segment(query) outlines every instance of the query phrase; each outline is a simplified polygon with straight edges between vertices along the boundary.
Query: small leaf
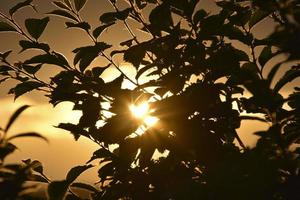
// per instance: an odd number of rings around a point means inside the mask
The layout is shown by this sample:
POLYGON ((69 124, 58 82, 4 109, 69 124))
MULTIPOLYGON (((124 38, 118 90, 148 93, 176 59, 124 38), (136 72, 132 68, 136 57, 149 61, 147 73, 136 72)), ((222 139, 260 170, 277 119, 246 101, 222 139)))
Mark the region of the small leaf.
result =
POLYGON ((262 68, 264 67, 264 66, 273 56, 271 49, 271 46, 266 46, 262 51, 258 59, 259 62, 262 68))
POLYGON ((77 11, 80 11, 84 6, 86 4, 87 0, 74 0, 75 8, 77 11))
POLYGON ((70 184, 82 173, 88 169, 94 166, 92 165, 85 165, 81 166, 77 166, 72 168, 68 173, 66 177, 66 181, 70 184))
POLYGON ((5 31, 17 32, 17 30, 12 26, 5 22, 0 21, 0 32, 7 32, 5 31))
POLYGON ((1 147, 0 155, 0 159, 3 161, 5 158, 5 157, 14 152, 17 148, 16 146, 10 143, 7 143, 5 146, 1 147))
POLYGON ((279 81, 275 84, 274 88, 274 92, 276 93, 279 92, 280 89, 288 83, 299 77, 300 77, 300 65, 295 65, 297 66, 293 66, 292 69, 288 70, 279 81))
POLYGON ((251 17, 249 21, 249 27, 250 29, 254 26, 259 22, 265 18, 269 15, 269 12, 264 11, 259 9, 260 10, 256 10, 251 17))
POLYGON ((0 57, 3 61, 4 60, 12 53, 12 50, 10 50, 3 53, 0 53, 0 57))
POLYGON ((12 140, 17 138, 28 137, 36 137, 41 139, 47 142, 48 142, 48 139, 46 138, 40 134, 35 132, 30 132, 26 133, 22 133, 12 136, 6 139, 8 140, 12 140))
POLYGON ((45 29, 49 21, 49 17, 46 17, 42 19, 32 19, 34 18, 26 19, 25 21, 25 25, 28 32, 33 38, 38 39, 41 35, 45 29))
POLYGON ((23 68, 27 73, 35 75, 34 74, 36 73, 41 69, 42 65, 43 64, 39 64, 35 66, 29 65, 22 65, 23 68))
POLYGON ((111 158, 115 155, 108 150, 104 148, 101 148, 99 149, 93 153, 93 155, 89 161, 86 162, 89 163, 94 160, 96 159, 107 158, 111 158))
POLYGON ((33 90, 38 88, 44 86, 44 84, 39 82, 31 81, 26 81, 28 82, 23 82, 19 84, 14 88, 12 88, 9 92, 9 94, 14 93, 15 95, 14 99, 16 99, 22 95, 33 90))
POLYGON ((70 10, 70 9, 65 3, 57 1, 56 1, 52 2, 52 3, 59 8, 66 9, 66 10, 70 10))
POLYGON ((114 171, 114 167, 113 162, 110 162, 106 164, 99 169, 98 174, 98 175, 101 180, 102 181, 106 180, 106 177, 111 176, 113 175, 114 171))
POLYGON ((101 76, 102 73, 108 68, 110 68, 108 67, 112 64, 107 65, 109 66, 101 67, 96 67, 92 68, 92 73, 94 77, 98 77, 101 76))
POLYGON ((29 49, 40 49, 46 51, 44 52, 49 52, 50 48, 48 44, 35 42, 25 40, 21 40, 20 39, 19 44, 22 48, 21 52, 22 52, 29 49))
POLYGON ((138 70, 136 75, 135 78, 138 79, 139 79, 140 76, 147 71, 156 66, 156 64, 152 63, 150 64, 149 64, 138 70))
POLYGON ((133 45, 132 44, 135 39, 134 37, 134 39, 130 39, 122 42, 120 44, 121 46, 125 46, 129 47, 133 45))
POLYGON ((121 11, 118 11, 116 14, 116 18, 120 20, 124 20, 127 19, 132 9, 133 8, 127 8, 121 11))
POLYGON ((29 106, 30 105, 25 105, 16 110, 15 112, 10 118, 4 130, 4 132, 7 132, 11 126, 23 111, 27 109, 29 106))
POLYGON ((46 14, 55 15, 57 15, 63 17, 76 21, 78 21, 73 15, 68 12, 64 10, 56 10, 52 11, 46 14))
POLYGON ((64 181, 54 181, 49 184, 48 188, 48 192, 49 200, 63 200, 68 190, 69 184, 66 180, 62 180, 64 181))
POLYGON ((108 12, 103 14, 102 14, 99 19, 102 23, 108 24, 115 23, 115 22, 117 19, 116 17, 117 13, 115 12, 108 12))
POLYGON ((93 46, 91 46, 81 47, 73 50, 74 54, 75 52, 76 54, 74 58, 74 65, 76 65, 79 61, 79 67, 82 72, 86 69, 95 58, 103 51, 111 47, 111 45, 109 45, 103 42, 99 42, 93 46))
POLYGON ((12 16, 15 12, 22 8, 27 6, 31 6, 31 4, 33 0, 26 0, 26 1, 19 3, 14 6, 9 10, 9 14, 12 16))
POLYGON ((98 38, 105 29, 106 31, 106 29, 116 23, 113 22, 111 23, 105 24, 98 27, 93 31, 93 36, 96 38, 98 38))
POLYGON ((69 22, 64 23, 66 24, 67 28, 79 28, 84 30, 87 31, 92 27, 86 22, 75 23, 69 22))
POLYGON ((53 64, 62 67, 63 69, 67 69, 65 68, 70 66, 69 65, 68 62, 64 56, 58 53, 54 52, 51 54, 43 54, 35 56, 30 59, 25 61, 24 64, 38 64, 36 63, 45 64, 53 64))
POLYGON ((268 86, 269 86, 271 85, 274 78, 277 72, 283 63, 281 62, 279 63, 278 63, 274 66, 272 68, 269 73, 267 77, 268 86))

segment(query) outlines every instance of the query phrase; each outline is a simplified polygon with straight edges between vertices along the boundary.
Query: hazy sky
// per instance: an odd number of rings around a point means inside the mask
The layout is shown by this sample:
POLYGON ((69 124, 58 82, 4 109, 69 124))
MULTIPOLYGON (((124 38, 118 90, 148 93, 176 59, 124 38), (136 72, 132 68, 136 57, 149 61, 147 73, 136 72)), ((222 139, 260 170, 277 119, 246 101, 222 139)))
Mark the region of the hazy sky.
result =
MULTIPOLYGON (((45 171, 49 176, 56 179, 60 179, 64 178, 66 173, 72 166, 84 164, 89 159, 93 152, 98 146, 86 139, 80 139, 79 142, 74 142, 72 135, 62 130, 52 127, 61 122, 76 122, 81 113, 71 111, 72 103, 59 104, 55 109, 47 103, 48 100, 40 94, 35 92, 24 96, 13 102, 13 97, 6 95, 8 88, 14 84, 14 82, 7 82, 6 86, 0 85, 0 125, 2 126, 6 123, 9 116, 20 106, 26 104, 35 105, 26 111, 18 120, 11 132, 37 131, 43 134, 50 139, 50 144, 34 139, 19 139, 14 143, 21 149, 8 159, 11 161, 19 160, 29 158, 40 160, 44 165, 45 171)), ((51 48, 63 53, 70 61, 74 58, 71 52, 74 48, 90 44, 90 42, 86 35, 79 30, 70 30, 64 28, 64 22, 67 20, 52 16, 50 21, 41 40, 50 44, 51 48)), ((90 24, 95 27, 101 24, 98 19, 102 12, 112 9, 106 0, 89 0, 85 8, 82 13, 84 19, 87 19, 90 24)), ((20 49, 18 45, 19 36, 9 33, 0 33, 0 52, 10 49, 17 50, 11 55, 11 60, 15 62, 28 58, 33 53, 29 51, 21 54, 17 54, 20 49)), ((129 38, 128 32, 120 25, 106 32, 102 37, 103 41, 106 41, 111 44, 116 44, 129 38)), ((243 122, 240 131, 242 140, 249 145, 254 144, 254 138, 249 136, 250 131, 254 126, 258 129, 265 129, 268 127, 264 124, 255 122, 243 122)), ((42 15, 36 14, 29 8, 25 8, 19 13, 15 15, 18 22, 23 25, 24 19, 30 17, 42 17, 42 15)), ((46 13, 56 8, 52 5, 50 0, 34 0, 40 13, 46 13)), ((273 29, 269 22, 263 22, 257 26, 257 35, 262 36, 267 34, 273 29)), ((22 1, 18 0, 0 0, 0 8, 1 12, 6 13, 11 6, 22 1)), ((50 66, 44 69, 43 72, 38 74, 41 77, 46 79, 50 75, 56 73, 57 69, 50 66)), ((200 2, 199 6, 214 11, 215 7, 212 0, 206 0, 200 2)), ((97 179, 95 170, 91 170, 82 177, 91 181, 96 181, 97 179)), ((106 79, 111 79, 117 72, 111 69, 106 75, 106 79)), ((103 60, 94 61, 92 66, 104 65, 103 60)), ((134 30, 137 35, 142 37, 140 31, 134 30)), ((299 78, 297 82, 299 86, 299 78)), ((135 75, 131 73, 131 76, 135 75)))

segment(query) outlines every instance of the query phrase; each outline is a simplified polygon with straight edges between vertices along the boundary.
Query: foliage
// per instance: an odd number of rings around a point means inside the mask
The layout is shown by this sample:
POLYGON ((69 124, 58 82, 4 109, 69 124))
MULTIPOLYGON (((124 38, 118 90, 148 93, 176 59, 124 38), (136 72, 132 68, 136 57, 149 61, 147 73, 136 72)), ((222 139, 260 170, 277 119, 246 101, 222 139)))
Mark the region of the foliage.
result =
MULTIPOLYGON (((73 64, 60 53, 52 49, 49 44, 41 41, 40 37, 46 28, 49 18, 35 19, 30 18, 25 20, 25 31, 21 28, 13 18, 13 14, 25 6, 33 6, 30 0, 11 8, 9 17, 1 13, 3 20, 0 24, 0 31, 11 31, 24 37, 19 43, 23 51, 38 49, 42 52, 24 61, 14 64, 8 60, 11 50, 0 54, 2 82, 8 79, 13 79, 21 82, 9 91, 16 98, 33 90, 44 92, 53 106, 67 101, 74 103, 74 110, 83 111, 78 124, 62 123, 57 126, 71 132, 76 140, 80 137, 86 137, 99 144, 99 150, 95 151, 88 163, 99 158, 99 189, 83 184, 76 185, 91 191, 90 199, 265 199, 299 199, 300 177, 299 171, 300 101, 300 87, 295 87, 286 98, 281 93, 283 87, 300 76, 299 58, 300 4, 297 0, 241 1, 227 0, 215 2, 219 9, 215 14, 202 9, 198 0, 108 0, 116 11, 103 13, 99 18, 101 24, 97 27, 92 27, 88 22, 83 20, 80 12, 85 8, 86 0, 63 1, 52 1, 57 8, 48 14, 65 18, 67 28, 80 28, 91 40, 91 44, 73 49, 74 57, 73 64), (252 133, 259 136, 256 146, 251 148, 245 146, 236 131, 240 126, 242 120, 259 120, 269 124, 269 130, 252 133), (115 47, 101 40, 101 33, 107 29, 120 24, 124 25, 131 37, 120 43, 121 47, 115 47), (129 104, 138 104, 148 101, 150 115, 159 119, 155 126, 148 126, 143 119, 137 119, 131 112, 129 104), (264 38, 257 38, 254 33, 257 25, 266 19, 274 23, 275 28, 273 32, 264 38), (61 69, 49 82, 42 80, 36 75, 46 64, 55 65, 61 69), (116 55, 122 55, 125 61, 132 64, 136 70, 135 80, 131 79, 112 58, 116 55), (101 74, 110 67, 116 68, 122 75, 110 82, 105 82, 101 74), (137 37, 130 21, 134 22, 147 35, 147 39, 137 37), (109 63, 99 67, 92 67, 92 61, 102 57, 109 63), (278 79, 278 71, 291 63, 296 63, 278 79), (125 79, 136 85, 133 89, 123 89, 122 84, 125 79), (120 10, 119 2, 128 2, 128 7, 120 10), (149 82, 138 84, 143 77, 148 77, 149 82), (277 63, 273 60, 282 55, 285 59, 277 63), (154 158, 157 152, 164 153, 160 158, 154 158), (143 134, 136 133, 142 128, 143 134), (148 17, 142 16, 150 12, 148 17), (237 45, 245 47, 237 49, 237 45)), ((69 188, 76 177, 91 166, 85 165, 73 168, 68 174, 65 180, 50 182, 48 189, 49 199, 73 199, 78 198, 69 188)))

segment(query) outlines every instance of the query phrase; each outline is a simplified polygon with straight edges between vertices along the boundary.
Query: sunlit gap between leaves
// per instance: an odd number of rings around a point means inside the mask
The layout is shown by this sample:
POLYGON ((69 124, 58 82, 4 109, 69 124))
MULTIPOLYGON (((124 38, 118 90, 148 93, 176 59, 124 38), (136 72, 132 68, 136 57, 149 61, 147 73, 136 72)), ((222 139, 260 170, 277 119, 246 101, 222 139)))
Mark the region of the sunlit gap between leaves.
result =
POLYGON ((129 108, 132 113, 133 116, 138 119, 143 121, 147 127, 151 127, 155 125, 158 121, 159 119, 157 117, 151 116, 151 110, 149 104, 146 102, 144 102, 137 105, 135 104, 131 104, 129 108))

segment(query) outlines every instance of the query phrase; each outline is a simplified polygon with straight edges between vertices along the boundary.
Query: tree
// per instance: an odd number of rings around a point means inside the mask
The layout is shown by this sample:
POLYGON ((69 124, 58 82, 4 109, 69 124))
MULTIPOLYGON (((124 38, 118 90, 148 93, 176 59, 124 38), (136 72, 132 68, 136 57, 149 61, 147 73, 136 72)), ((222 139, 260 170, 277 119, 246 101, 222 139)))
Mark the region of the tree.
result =
POLYGON ((31 0, 27 0, 11 8, 8 16, 1 13, 0 31, 11 31, 24 37, 19 41, 22 50, 39 49, 40 53, 27 60, 14 64, 8 60, 11 50, 0 54, 2 82, 10 78, 20 82, 8 92, 17 97, 33 90, 44 92, 50 103, 54 105, 70 100, 74 105, 74 110, 82 110, 82 115, 78 124, 62 123, 57 126, 71 132, 76 140, 80 137, 86 137, 99 144, 99 148, 92 156, 86 165, 74 167, 63 181, 53 181, 49 183, 48 192, 50 199, 74 199, 79 198, 72 190, 72 184, 78 175, 91 167, 88 163, 96 159, 100 159, 98 173, 100 184, 98 189, 84 184, 76 185, 91 191, 91 199, 268 199, 300 199, 299 151, 300 121, 300 87, 295 87, 288 97, 283 97, 281 91, 284 86, 300 76, 299 57, 300 10, 298 1, 272 0, 267 1, 225 0, 215 2, 220 10, 216 13, 208 13, 197 0, 108 0, 116 11, 103 13, 99 19, 102 25, 93 28, 81 17, 80 12, 84 7, 86 0, 62 1, 52 1, 57 8, 48 14, 63 17, 67 20, 66 27, 81 29, 91 39, 91 43, 73 50, 74 58, 72 63, 61 54, 39 39, 50 20, 49 16, 39 19, 25 19, 25 30, 14 20, 13 15, 27 5, 35 9, 31 0), (252 133, 260 137, 255 147, 251 148, 245 146, 236 132, 242 120, 259 120, 269 124, 269 130, 252 133), (132 36, 120 44, 122 48, 109 44, 101 39, 101 33, 121 22, 132 36), (271 20, 276 26, 273 32, 265 38, 257 38, 253 32, 257 24, 266 19, 271 20), (51 78, 50 82, 42 81, 36 74, 46 65, 56 65, 61 71, 51 78), (132 64, 136 70, 135 79, 130 78, 112 58, 121 54, 125 61, 132 64), (115 68, 122 74, 111 82, 105 82, 101 76, 104 71, 111 67, 115 68), (147 35, 148 39, 138 38, 129 21, 133 22, 147 35), (91 67, 92 60, 103 57, 109 64, 101 67, 91 67), (123 89, 122 84, 125 79, 136 86, 132 89, 123 89), (278 71, 289 65, 285 73, 278 79, 274 78, 278 71), (272 62, 277 56, 285 56, 281 62, 272 62), (124 10, 119 7, 119 3, 127 2, 127 6, 124 10), (140 84, 140 80, 146 77, 148 82, 140 84), (157 151, 163 155, 154 158, 157 151), (237 48, 236 43, 246 48, 237 48))

